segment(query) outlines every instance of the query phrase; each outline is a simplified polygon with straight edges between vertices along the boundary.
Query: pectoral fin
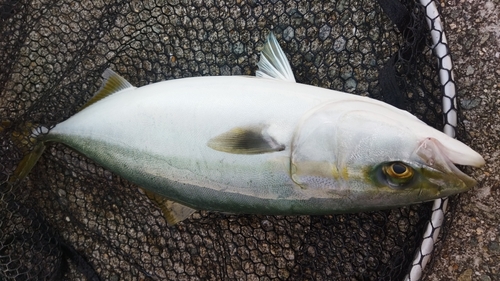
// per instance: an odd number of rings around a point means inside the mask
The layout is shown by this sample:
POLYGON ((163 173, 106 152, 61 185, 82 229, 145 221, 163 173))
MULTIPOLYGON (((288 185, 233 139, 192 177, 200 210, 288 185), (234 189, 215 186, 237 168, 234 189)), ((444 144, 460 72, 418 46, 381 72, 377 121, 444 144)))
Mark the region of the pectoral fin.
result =
POLYGON ((164 197, 153 192, 148 191, 143 189, 148 198, 157 204, 160 208, 166 220, 168 225, 171 226, 176 224, 186 219, 193 214, 196 210, 176 202, 169 200, 164 197))
POLYGON ((251 127, 238 127, 234 128, 229 131, 210 139, 207 145, 214 150, 235 154, 260 154, 285 150, 285 145, 279 143, 268 134, 265 126, 253 126, 251 127))

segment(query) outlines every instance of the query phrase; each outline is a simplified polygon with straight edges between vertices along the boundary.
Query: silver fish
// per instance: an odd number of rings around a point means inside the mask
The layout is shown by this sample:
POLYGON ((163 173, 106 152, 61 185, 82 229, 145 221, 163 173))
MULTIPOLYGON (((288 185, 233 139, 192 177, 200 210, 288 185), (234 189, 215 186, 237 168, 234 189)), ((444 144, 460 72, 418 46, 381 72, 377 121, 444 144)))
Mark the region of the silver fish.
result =
MULTIPOLYGON (((103 86, 81 111, 44 134, 39 134, 39 148, 48 142, 58 142, 68 145, 106 168, 144 188, 152 199, 160 203, 169 223, 175 223, 187 217, 196 209, 235 213, 283 215, 344 213, 387 208, 427 201, 469 190, 476 182, 457 168, 455 164, 479 167, 484 164, 483 158, 466 145, 425 124, 409 113, 374 99, 296 83, 288 61, 275 37, 271 34, 262 52, 256 77, 242 76, 201 77, 164 81, 137 88, 109 69, 103 75, 105 80, 103 86)), ((19 169, 24 175, 33 164, 26 160, 19 169)))

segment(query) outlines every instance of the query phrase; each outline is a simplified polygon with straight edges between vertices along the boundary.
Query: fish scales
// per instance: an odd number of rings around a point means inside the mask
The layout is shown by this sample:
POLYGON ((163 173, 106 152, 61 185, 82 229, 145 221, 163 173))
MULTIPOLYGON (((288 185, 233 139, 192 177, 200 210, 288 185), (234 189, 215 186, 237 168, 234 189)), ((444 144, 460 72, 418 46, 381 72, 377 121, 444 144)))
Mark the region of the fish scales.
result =
POLYGON ((469 190, 476 182, 457 168, 455 164, 480 167, 485 159, 466 145, 425 124, 409 113, 377 100, 297 83, 285 55, 272 33, 262 51, 256 77, 244 76, 197 77, 160 82, 137 88, 109 69, 104 72, 104 85, 81 111, 51 129, 39 128, 35 132, 38 142, 35 150, 21 161, 12 179, 19 179, 25 176, 40 156, 46 143, 59 142, 70 146, 108 169, 140 186, 150 198, 158 204, 170 225, 182 221, 197 209, 234 213, 245 213, 279 215, 329 214, 373 210, 400 206, 427 201, 469 190))
MULTIPOLYGON (((346 99, 345 93, 336 94, 324 89, 268 79, 233 76, 229 77, 201 77, 161 82, 136 89, 132 89, 109 96, 55 127, 50 133, 50 139, 67 144, 108 168, 143 186, 148 186, 156 192, 191 206, 206 209, 210 206, 203 202, 226 198, 209 209, 216 210, 250 212, 237 206, 237 210, 225 203, 230 197, 232 201, 253 201, 242 197, 255 198, 255 211, 268 209, 285 214, 294 212, 290 206, 314 197, 323 198, 332 197, 327 194, 311 194, 292 181, 290 175, 290 152, 292 138, 299 121, 307 112, 321 104, 346 99), (208 140, 235 127, 262 125, 268 128, 268 134, 286 147, 282 152, 246 155, 224 153, 210 149, 207 145, 208 140), (198 205, 189 202, 195 194, 200 194, 198 205), (271 208, 275 201, 279 206, 271 208), (318 92, 311 95, 311 90, 318 92)), ((309 204, 309 212, 330 212, 344 207, 338 202, 321 211, 314 204, 309 204)))

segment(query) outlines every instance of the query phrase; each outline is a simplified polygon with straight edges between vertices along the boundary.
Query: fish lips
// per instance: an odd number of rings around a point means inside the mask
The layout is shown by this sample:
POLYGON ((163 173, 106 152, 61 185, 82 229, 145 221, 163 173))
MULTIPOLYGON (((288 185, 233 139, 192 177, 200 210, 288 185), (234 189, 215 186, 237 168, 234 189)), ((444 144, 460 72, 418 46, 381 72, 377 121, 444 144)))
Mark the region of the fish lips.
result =
POLYGON ((476 180, 462 172, 447 156, 445 147, 437 140, 433 138, 425 138, 414 152, 414 153, 419 161, 423 166, 423 175, 429 182, 431 187, 438 197, 444 197, 458 193, 467 191, 477 184, 476 180))

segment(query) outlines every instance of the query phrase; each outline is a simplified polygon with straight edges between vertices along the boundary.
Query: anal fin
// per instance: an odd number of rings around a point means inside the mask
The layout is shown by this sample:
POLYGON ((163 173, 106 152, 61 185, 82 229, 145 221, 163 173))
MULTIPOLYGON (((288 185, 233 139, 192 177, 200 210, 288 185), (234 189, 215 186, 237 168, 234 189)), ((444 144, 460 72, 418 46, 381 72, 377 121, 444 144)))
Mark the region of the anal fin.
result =
POLYGON ((156 203, 160 208, 164 217, 166 220, 168 225, 171 226, 176 224, 186 219, 193 214, 196 210, 166 198, 153 192, 143 189, 142 189, 149 199, 156 203))

